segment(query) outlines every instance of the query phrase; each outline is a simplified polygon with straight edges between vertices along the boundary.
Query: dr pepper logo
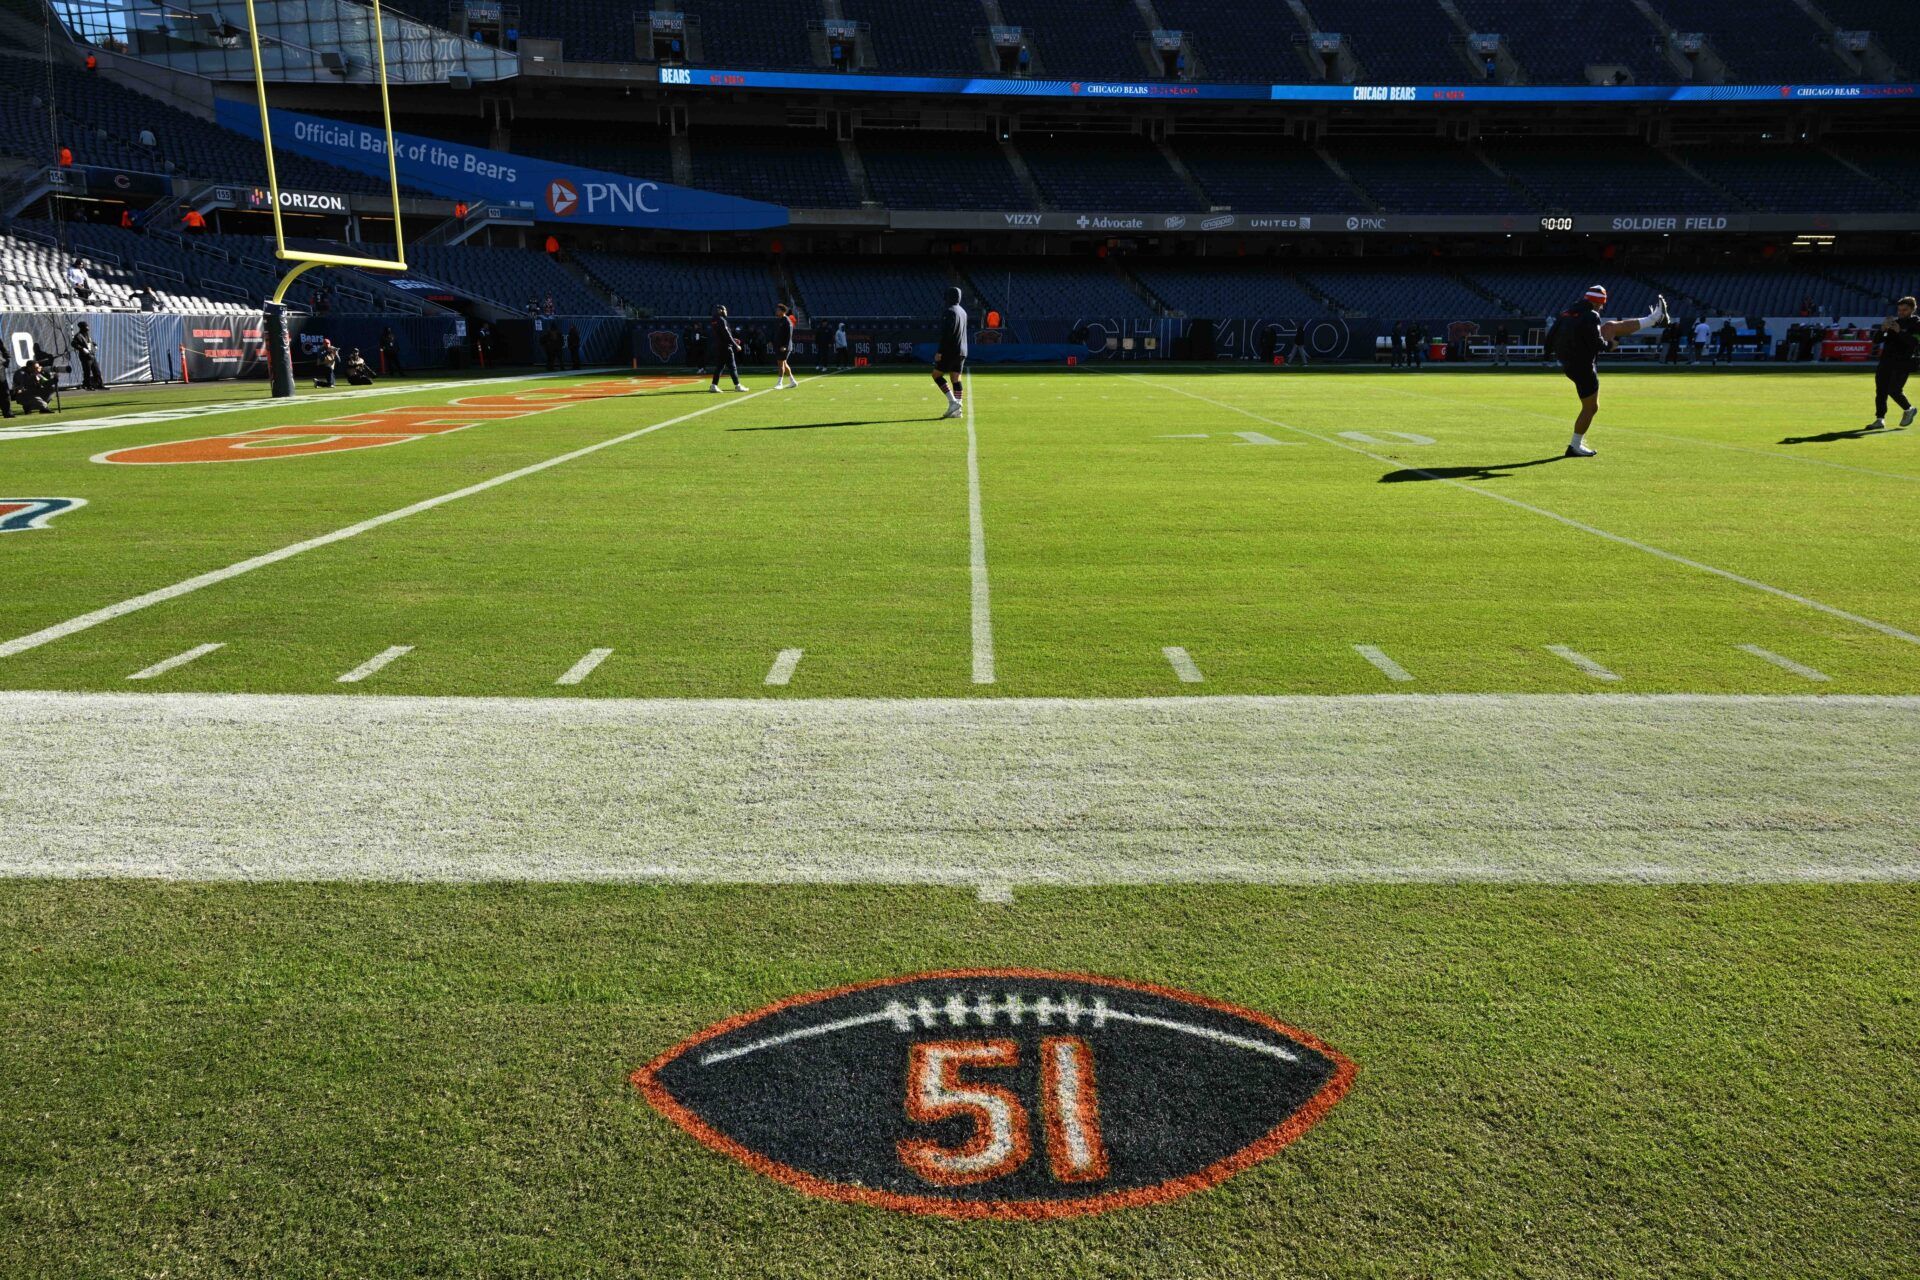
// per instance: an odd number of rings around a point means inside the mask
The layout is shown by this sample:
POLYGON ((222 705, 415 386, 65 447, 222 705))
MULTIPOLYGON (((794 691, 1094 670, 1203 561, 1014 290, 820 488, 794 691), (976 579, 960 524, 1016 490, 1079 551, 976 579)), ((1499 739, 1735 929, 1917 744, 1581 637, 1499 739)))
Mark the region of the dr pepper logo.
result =
POLYGON ((910 975, 797 996, 702 1030, 633 1074, 633 1083, 654 1107, 706 1146, 805 1193, 883 1208, 959 1218, 1054 1219, 1163 1202, 1210 1187, 1275 1154, 1318 1122, 1351 1086, 1356 1066, 1313 1036, 1262 1014, 1191 993, 1116 979, 1015 969, 982 969, 910 975))

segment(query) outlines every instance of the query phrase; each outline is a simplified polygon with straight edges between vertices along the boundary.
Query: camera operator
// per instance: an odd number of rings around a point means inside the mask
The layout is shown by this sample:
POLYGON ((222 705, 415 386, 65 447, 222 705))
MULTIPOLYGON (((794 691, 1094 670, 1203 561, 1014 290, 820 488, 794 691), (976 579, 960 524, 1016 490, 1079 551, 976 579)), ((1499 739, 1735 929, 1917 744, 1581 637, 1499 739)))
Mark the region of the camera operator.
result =
POLYGON ((11 353, 7 344, 0 341, 0 418, 9 419, 13 416, 11 386, 11 353))
POLYGON ((29 414, 36 412, 49 415, 54 412, 49 403, 52 387, 52 375, 45 371, 39 360, 35 359, 27 362, 14 374, 11 392, 13 400, 19 404, 23 412, 29 414))
POLYGON ((83 375, 82 390, 105 390, 106 386, 96 354, 97 349, 87 321, 80 321, 69 342, 70 349, 80 360, 83 375))

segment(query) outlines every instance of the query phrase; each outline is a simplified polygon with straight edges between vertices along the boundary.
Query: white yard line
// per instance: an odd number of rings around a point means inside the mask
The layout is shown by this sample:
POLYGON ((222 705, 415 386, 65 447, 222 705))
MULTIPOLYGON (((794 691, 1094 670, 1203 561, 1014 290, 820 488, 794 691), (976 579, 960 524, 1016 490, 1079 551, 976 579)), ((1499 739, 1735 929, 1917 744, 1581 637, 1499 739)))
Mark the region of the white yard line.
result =
POLYGON ((1171 646, 1163 648, 1163 654, 1182 683, 1203 683, 1204 677, 1184 647, 1171 646))
POLYGON ((566 686, 579 685, 614 652, 611 648, 596 648, 591 650, 555 681, 556 685, 566 686))
POLYGON ((1377 453, 1345 441, 1287 423, 1229 403, 1130 374, 1125 376, 1162 390, 1221 408, 1371 459, 1383 465, 1405 470, 1478 496, 1523 510, 1607 541, 1774 596, 1901 641, 1920 646, 1920 635, 1698 560, 1683 556, 1523 501, 1493 490, 1416 467, 1407 467, 1401 460, 1377 453))
POLYGON ((986 542, 982 509, 978 440, 974 407, 977 399, 979 380, 969 375, 966 399, 968 498, 970 534, 972 680, 976 684, 994 684, 996 674, 986 542))
POLYGON ((439 495, 316 537, 139 595, 0 644, 0 658, 13 656, 155 605, 164 603, 329 545, 350 539, 393 523, 493 489, 640 438, 657 431, 767 395, 766 390, 725 398, 721 402, 508 472, 446 494, 439 495))
POLYGON ((1414 677, 1403 667, 1387 655, 1379 647, 1368 645, 1355 645, 1353 650, 1384 674, 1389 680, 1397 682, 1410 682, 1414 677))
POLYGON ((352 670, 338 677, 337 683, 357 683, 363 681, 413 650, 413 646, 404 645, 389 647, 352 670))
POLYGON ((1186 697, 1139 699, 674 700, 117 693, 0 693, 0 878, 106 876, 195 881, 344 881, 938 885, 976 895, 1054 885, 1426 883, 1920 883, 1920 796, 1910 765, 1920 753, 1920 698, 1627 696, 1598 692, 1524 696, 1186 697))
POLYGON ((1829 682, 1831 678, 1823 672, 1784 656, 1752 644, 1737 645, 1740 650, 1812 682, 1829 682))
POLYGON ((1620 676, 1588 656, 1563 645, 1544 646, 1547 651, 1578 668, 1593 678, 1605 682, 1617 682, 1621 680, 1620 676))
POLYGON ((789 684, 804 655, 804 650, 796 648, 780 650, 763 683, 769 686, 785 686, 789 684))
POLYGON ((194 661, 223 647, 223 643, 204 643, 152 665, 127 677, 130 680, 145 680, 152 679, 194 661))
POLYGON ((482 390, 507 384, 630 370, 609 367, 605 369, 539 373, 490 378, 390 385, 333 391, 323 396, 307 393, 291 401, 259 398, 208 405, 158 409, 94 419, 81 419, 13 428, 0 428, 0 441, 70 434, 128 426, 153 425, 251 411, 281 410, 304 403, 329 404, 366 398, 461 389, 482 390))
MULTIPOLYGON (((1751 454, 1783 461, 1823 467, 1857 474, 1915 482, 1920 480, 1920 474, 1888 472, 1768 449, 1737 445, 1662 432, 1640 427, 1627 427, 1603 421, 1596 424, 1596 428, 1604 433, 1640 435, 1671 442, 1751 454)), ((1471 401, 1470 407, 1492 414, 1528 417, 1569 427, 1573 414, 1554 415, 1535 410, 1514 409, 1483 401, 1471 401)), ((1458 400, 1411 391, 1399 386, 1371 385, 1366 389, 1465 409, 1469 407, 1458 400)))

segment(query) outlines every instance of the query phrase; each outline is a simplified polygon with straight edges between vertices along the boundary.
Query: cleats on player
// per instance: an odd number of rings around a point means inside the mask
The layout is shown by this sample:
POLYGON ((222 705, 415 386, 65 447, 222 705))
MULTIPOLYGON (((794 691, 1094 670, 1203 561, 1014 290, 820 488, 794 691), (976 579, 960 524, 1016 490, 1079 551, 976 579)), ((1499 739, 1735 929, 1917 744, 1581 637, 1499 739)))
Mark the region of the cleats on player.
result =
POLYGON ((1873 431, 1886 429, 1884 419, 1877 418, 1864 427, 1863 430, 1873 431))
POLYGON ((1582 440, 1575 440, 1565 451, 1564 457, 1592 457, 1597 456, 1597 451, 1588 446, 1582 440))
POLYGON ((1650 327, 1665 327, 1671 323, 1671 317, 1668 307, 1667 301, 1663 295, 1657 295, 1656 305, 1654 313, 1654 318, 1650 327))
POLYGON ((720 388, 717 382, 709 385, 709 392, 717 394, 720 393, 720 388))
POLYGON ((1920 416, 1920 406, 1914 406, 1906 409, 1903 414, 1900 425, 1904 428, 1909 427, 1915 422, 1917 416, 1920 416))
POLYGON ((957 400, 949 401, 948 407, 941 417, 944 419, 950 419, 960 417, 964 411, 962 403, 957 400))

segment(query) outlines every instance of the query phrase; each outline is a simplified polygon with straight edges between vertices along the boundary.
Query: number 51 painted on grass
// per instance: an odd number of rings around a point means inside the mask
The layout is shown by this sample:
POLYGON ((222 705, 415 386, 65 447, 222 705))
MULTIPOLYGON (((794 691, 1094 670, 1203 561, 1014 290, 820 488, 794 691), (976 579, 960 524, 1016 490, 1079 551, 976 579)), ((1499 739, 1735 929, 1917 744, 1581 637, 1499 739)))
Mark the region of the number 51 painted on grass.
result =
MULTIPOLYGON (((1000 1179, 1026 1165, 1032 1154, 1030 1113, 1013 1090, 1003 1085, 968 1081, 959 1074, 966 1069, 1003 1069, 1019 1067, 1020 1045, 1011 1038, 921 1041, 909 1049, 905 1107, 910 1120, 932 1125, 958 1116, 970 1120, 973 1130, 965 1142, 952 1148, 927 1137, 904 1138, 896 1145, 903 1164, 924 1181, 939 1186, 963 1186, 1000 1179)), ((1039 1090, 1047 1165, 1053 1179, 1060 1183, 1088 1183, 1106 1178, 1110 1167, 1101 1131, 1092 1047, 1080 1037, 1052 1036, 1040 1039, 1039 1090)))

